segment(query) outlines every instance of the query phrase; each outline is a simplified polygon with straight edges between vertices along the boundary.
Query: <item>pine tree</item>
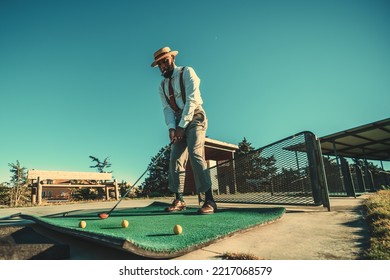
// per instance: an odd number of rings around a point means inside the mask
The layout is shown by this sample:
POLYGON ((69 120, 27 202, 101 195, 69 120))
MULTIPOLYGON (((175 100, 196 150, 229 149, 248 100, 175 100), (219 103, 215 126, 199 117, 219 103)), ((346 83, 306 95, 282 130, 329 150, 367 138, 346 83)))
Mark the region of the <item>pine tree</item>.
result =
POLYGON ((255 149, 249 141, 244 137, 242 141, 238 145, 239 148, 236 152, 235 165, 237 185, 240 187, 242 192, 247 192, 257 190, 256 186, 253 190, 253 187, 270 181, 273 175, 277 169, 275 166, 276 161, 274 156, 267 157, 261 156, 262 152, 262 149, 255 149))
POLYGON ((239 156, 247 154, 254 150, 254 148, 250 142, 249 143, 245 137, 244 137, 242 141, 238 144, 238 150, 236 151, 236 155, 239 156))
POLYGON ((0 184, 0 206, 3 205, 10 205, 10 188, 9 183, 5 182, 1 183, 0 184))
POLYGON ((15 164, 13 163, 9 163, 11 175, 9 197, 10 206, 15 207, 26 204, 28 202, 29 194, 29 189, 27 183, 27 169, 21 166, 20 162, 17 160, 15 164))
POLYGON ((168 189, 168 174, 170 155, 170 148, 165 147, 161 148, 157 155, 152 158, 149 167, 148 177, 144 181, 141 186, 142 194, 146 196, 162 196, 170 194, 170 192, 168 189))

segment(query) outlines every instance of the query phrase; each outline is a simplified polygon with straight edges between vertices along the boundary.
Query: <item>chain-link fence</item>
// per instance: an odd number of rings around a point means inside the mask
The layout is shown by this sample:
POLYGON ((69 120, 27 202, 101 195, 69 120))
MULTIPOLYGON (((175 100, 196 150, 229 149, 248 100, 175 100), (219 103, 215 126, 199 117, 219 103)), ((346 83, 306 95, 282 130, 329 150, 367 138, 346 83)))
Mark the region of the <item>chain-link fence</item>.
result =
POLYGON ((375 186, 378 188, 385 188, 390 189, 390 172, 382 171, 378 171, 373 174, 374 187, 375 186))
POLYGON ((367 167, 360 164, 350 163, 343 157, 328 156, 323 158, 328 186, 329 194, 331 196, 350 196, 355 197, 367 192, 372 192, 382 188, 390 188, 390 173, 388 172, 378 170, 374 171, 368 169, 367 167))
POLYGON ((329 195, 336 196, 343 196, 347 193, 346 192, 344 184, 343 177, 338 158, 334 157, 324 157, 323 159, 325 170, 327 181, 329 193, 329 195))
POLYGON ((252 203, 277 204, 318 205, 323 205, 329 208, 329 200, 325 175, 320 146, 318 141, 314 134, 310 132, 303 132, 287 138, 224 162, 220 162, 215 166, 209 169, 211 174, 214 197, 217 202, 252 203))

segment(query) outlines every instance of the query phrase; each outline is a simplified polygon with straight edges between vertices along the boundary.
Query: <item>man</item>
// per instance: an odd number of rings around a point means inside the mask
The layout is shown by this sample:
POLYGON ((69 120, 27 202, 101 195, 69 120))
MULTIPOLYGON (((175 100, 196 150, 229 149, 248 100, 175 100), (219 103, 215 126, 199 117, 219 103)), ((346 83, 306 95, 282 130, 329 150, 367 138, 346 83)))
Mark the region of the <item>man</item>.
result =
POLYGON ((175 194, 175 198, 172 204, 165 211, 172 212, 185 210, 186 206, 183 196, 185 177, 185 169, 189 157, 194 176, 197 193, 205 192, 206 201, 199 210, 199 214, 212 214, 217 211, 217 206, 213 198, 211 186, 211 181, 204 155, 204 144, 208 121, 204 110, 202 106, 203 102, 199 88, 200 80, 192 67, 179 67, 175 65, 175 58, 179 51, 172 51, 169 47, 165 47, 158 50, 154 53, 154 60, 151 66, 156 67, 158 66, 164 78, 160 85, 159 90, 166 124, 169 131, 169 139, 173 143, 170 156, 169 173, 169 189, 175 194))

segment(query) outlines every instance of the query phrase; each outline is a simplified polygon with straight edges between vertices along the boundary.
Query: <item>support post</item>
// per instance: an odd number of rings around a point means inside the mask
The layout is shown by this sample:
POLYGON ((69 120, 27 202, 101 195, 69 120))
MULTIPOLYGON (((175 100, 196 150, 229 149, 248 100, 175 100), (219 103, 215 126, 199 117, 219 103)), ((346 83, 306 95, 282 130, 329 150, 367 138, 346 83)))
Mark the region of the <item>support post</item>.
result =
POLYGON ((312 192, 313 196, 314 204, 319 205, 324 203, 322 198, 321 191, 321 185, 319 176, 318 171, 318 164, 317 157, 315 149, 315 140, 314 138, 315 136, 311 134, 305 133, 305 141, 306 149, 309 165, 309 169, 312 188, 312 192))
POLYGON ((118 184, 116 179, 114 179, 114 185, 115 199, 118 200, 119 200, 119 189, 118 184))
POLYGON ((341 185, 343 191, 346 191, 344 183, 343 174, 342 175, 341 165, 339 160, 339 156, 338 156, 335 142, 331 142, 333 143, 334 156, 335 155, 337 165, 339 173, 341 185))
POLYGON ((342 174, 343 174, 343 182, 347 196, 352 196, 355 198, 356 198, 356 194, 355 189, 352 178, 348 162, 347 161, 344 157, 340 157, 342 174))
POLYGON ((104 188, 105 188, 105 199, 108 200, 110 199, 109 194, 109 186, 106 184, 104 188))
POLYGON ((42 203, 42 185, 40 179, 40 177, 37 177, 37 205, 41 205, 42 203))
POLYGON ((358 186, 359 187, 359 191, 365 193, 366 191, 365 184, 364 180, 363 173, 360 166, 357 164, 355 164, 356 174, 358 186))
POLYGON ((34 205, 37 203, 37 187, 35 185, 37 184, 35 183, 32 184, 31 195, 31 204, 34 205))
POLYGON ((305 133, 305 141, 306 149, 309 165, 310 178, 312 187, 312 191, 314 202, 316 205, 322 204, 325 208, 326 206, 329 212, 331 210, 330 205, 327 182, 325 172, 325 170, 322 157, 322 153, 321 149, 320 142, 314 134, 310 133, 305 133))

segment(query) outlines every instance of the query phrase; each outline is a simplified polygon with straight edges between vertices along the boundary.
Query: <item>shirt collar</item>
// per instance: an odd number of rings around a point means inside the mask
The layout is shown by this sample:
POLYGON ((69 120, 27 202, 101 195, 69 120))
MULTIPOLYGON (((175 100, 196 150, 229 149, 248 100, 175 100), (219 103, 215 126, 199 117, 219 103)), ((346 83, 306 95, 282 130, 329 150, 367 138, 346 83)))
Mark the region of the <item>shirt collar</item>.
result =
MULTIPOLYGON (((178 75, 179 75, 181 67, 180 66, 176 66, 175 64, 171 78, 172 79, 176 77, 178 75)), ((168 79, 170 78, 166 78, 164 79, 168 79)))
POLYGON ((172 76, 173 77, 177 76, 180 70, 180 67, 179 67, 175 65, 172 76))

